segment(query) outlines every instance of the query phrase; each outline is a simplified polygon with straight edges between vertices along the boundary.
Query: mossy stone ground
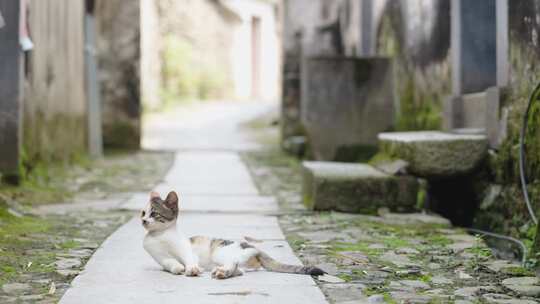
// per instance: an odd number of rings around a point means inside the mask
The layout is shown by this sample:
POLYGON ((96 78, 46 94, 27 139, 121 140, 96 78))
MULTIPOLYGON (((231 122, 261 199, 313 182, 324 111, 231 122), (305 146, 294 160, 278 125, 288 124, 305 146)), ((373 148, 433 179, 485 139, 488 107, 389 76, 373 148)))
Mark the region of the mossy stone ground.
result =
POLYGON ((173 157, 172 153, 155 153, 143 152, 134 153, 112 152, 103 159, 93 161, 87 160, 70 165, 52 165, 39 167, 20 187, 0 185, 0 287, 0 303, 56 303, 68 287, 70 282, 105 238, 133 216, 132 212, 108 210, 100 211, 77 211, 54 215, 44 215, 36 210, 47 210, 46 204, 90 204, 105 200, 120 200, 131 193, 149 190, 161 179, 172 163, 173 157))
MULTIPOLYGON (((511 303, 531 303, 538 300, 508 289, 501 282, 509 277, 534 275, 529 271, 510 261, 498 260, 480 237, 473 236, 460 229, 450 227, 445 221, 437 217, 425 215, 399 215, 382 212, 380 216, 374 216, 327 212, 310 212, 305 210, 302 204, 301 187, 302 182, 300 162, 280 151, 278 145, 272 144, 259 151, 244 152, 243 156, 262 194, 276 196, 284 213, 280 218, 280 223, 292 248, 305 264, 318 265, 332 275, 340 278, 339 282, 317 282, 331 303, 362 303, 367 300, 376 303, 494 303, 494 299, 516 300, 511 303)), ((277 142, 277 131, 270 127, 264 128, 251 129, 256 138, 264 138, 265 143, 277 142)))

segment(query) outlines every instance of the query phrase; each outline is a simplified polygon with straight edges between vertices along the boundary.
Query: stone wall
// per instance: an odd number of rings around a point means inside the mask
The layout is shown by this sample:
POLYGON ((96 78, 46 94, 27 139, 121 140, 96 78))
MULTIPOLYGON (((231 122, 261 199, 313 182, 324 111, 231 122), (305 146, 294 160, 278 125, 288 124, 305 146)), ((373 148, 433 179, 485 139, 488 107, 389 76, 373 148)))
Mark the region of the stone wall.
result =
POLYGON ((301 122, 300 101, 300 85, 302 53, 304 49, 310 49, 310 45, 307 41, 312 41, 316 24, 320 19, 320 10, 321 2, 309 0, 284 0, 283 25, 283 74, 281 106, 281 136, 283 141, 295 136, 303 135, 303 130, 301 122))
POLYGON ((397 130, 414 130, 437 129, 441 128, 441 116, 443 101, 450 94, 452 89, 450 63, 450 0, 401 0, 399 1, 389 1, 377 3, 374 9, 375 51, 377 55, 393 57, 396 76, 396 91, 400 106, 397 130))
POLYGON ((140 10, 139 1, 125 0, 97 0, 95 10, 98 37, 97 41, 99 68, 99 78, 102 90, 103 110, 103 140, 105 147, 136 148, 140 147, 141 109, 140 72, 140 10))
POLYGON ((368 0, 358 1, 342 0, 322 1, 288 0, 285 5, 284 32, 285 70, 282 104, 283 117, 282 132, 283 138, 302 134, 302 128, 298 120, 300 116, 297 106, 301 97, 296 91, 297 83, 294 75, 300 75, 299 56, 334 55, 361 56, 391 56, 394 60, 398 120, 395 127, 399 130, 412 130, 439 129, 441 125, 441 114, 443 101, 451 92, 452 86, 450 64, 450 0, 422 0, 378 1, 368 0))
MULTIPOLYGON (((540 2, 529 0, 523 1, 508 1, 509 43, 509 82, 502 98, 500 112, 505 113, 507 128, 507 138, 499 148, 491 154, 489 166, 490 178, 484 201, 477 216, 475 226, 496 231, 531 240, 535 234, 535 229, 527 210, 520 187, 519 174, 519 137, 522 117, 525 112, 529 96, 540 80, 537 72, 540 65, 540 52, 538 48, 539 43, 540 21, 537 17, 540 13, 540 2)), ((533 204, 533 208, 537 214, 540 206, 540 105, 537 101, 531 109, 528 124, 528 134, 526 140, 526 173, 529 185, 529 194, 533 204)))
POLYGON ((84 29, 84 0, 66 0, 54 1, 32 0, 29 4, 30 13, 28 22, 31 30, 31 34, 35 47, 28 55, 26 70, 26 79, 24 92, 23 159, 25 165, 31 165, 37 161, 66 161, 79 154, 86 152, 87 144, 87 120, 85 86, 84 29))
POLYGON ((301 100, 302 123, 314 158, 318 160, 355 162, 368 160, 377 152, 377 137, 378 133, 387 131, 393 128, 395 123, 395 109, 393 91, 393 72, 390 58, 365 58, 330 56, 306 57, 303 62, 301 100))

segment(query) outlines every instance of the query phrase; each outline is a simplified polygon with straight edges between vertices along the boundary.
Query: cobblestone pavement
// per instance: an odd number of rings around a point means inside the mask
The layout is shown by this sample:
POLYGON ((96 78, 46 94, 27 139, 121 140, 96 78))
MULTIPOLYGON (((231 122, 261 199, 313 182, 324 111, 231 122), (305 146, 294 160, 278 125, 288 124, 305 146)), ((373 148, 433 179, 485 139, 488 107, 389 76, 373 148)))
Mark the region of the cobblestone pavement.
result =
POLYGON ((437 216, 424 214, 393 214, 380 209, 379 216, 358 215, 329 212, 312 213, 305 210, 301 204, 301 178, 298 161, 277 149, 277 129, 259 125, 251 128, 253 135, 267 143, 266 148, 260 151, 245 152, 243 156, 258 186, 263 194, 276 196, 285 215, 280 217, 280 223, 292 247, 305 264, 318 265, 330 274, 317 281, 330 303, 511 303, 520 304, 537 303, 540 296, 540 284, 535 275, 515 262, 497 259, 481 238, 468 234, 462 229, 452 228, 446 220, 437 216))
POLYGON ((83 166, 71 166, 68 171, 52 169, 57 175, 46 183, 46 191, 36 186, 4 189, 0 189, 0 203, 9 206, 5 209, 0 208, 0 228, 0 303, 57 303, 68 287, 70 282, 83 268, 87 261, 107 236, 133 216, 133 211, 116 210, 115 207, 129 197, 132 192, 149 189, 160 180, 173 160, 171 153, 138 152, 114 154, 103 159, 87 163, 83 166), (69 193, 47 197, 47 191, 65 191, 69 193), (59 198, 56 202, 50 197, 59 198))

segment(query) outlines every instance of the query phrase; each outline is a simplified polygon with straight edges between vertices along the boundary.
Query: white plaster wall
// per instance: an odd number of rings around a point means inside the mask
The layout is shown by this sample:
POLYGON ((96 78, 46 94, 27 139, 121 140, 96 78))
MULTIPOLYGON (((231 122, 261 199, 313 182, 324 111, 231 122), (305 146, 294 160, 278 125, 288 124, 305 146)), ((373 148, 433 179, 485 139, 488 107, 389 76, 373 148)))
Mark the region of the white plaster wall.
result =
POLYGON ((160 42, 159 19, 156 5, 153 0, 140 0, 141 10, 141 88, 143 107, 150 109, 157 109, 162 105, 160 100, 161 78, 161 60, 160 55, 161 47, 160 42))
POLYGON ((281 60, 280 49, 280 42, 278 28, 277 3, 258 0, 229 0, 224 2, 237 13, 242 18, 242 23, 237 28, 234 35, 234 42, 232 56, 235 92, 237 99, 250 99, 254 97, 252 93, 252 43, 252 18, 256 17, 260 18, 261 24, 260 69, 260 86, 258 100, 277 101, 280 94, 280 64, 281 60))

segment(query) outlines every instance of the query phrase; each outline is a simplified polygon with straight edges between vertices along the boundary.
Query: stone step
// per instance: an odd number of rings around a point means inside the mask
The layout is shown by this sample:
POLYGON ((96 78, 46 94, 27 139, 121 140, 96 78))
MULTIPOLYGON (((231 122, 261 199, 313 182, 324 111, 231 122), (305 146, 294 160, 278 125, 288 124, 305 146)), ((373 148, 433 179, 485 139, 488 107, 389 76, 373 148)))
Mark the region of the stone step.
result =
POLYGON ((394 158, 405 160, 409 165, 407 169, 409 173, 419 177, 432 178, 450 177, 465 174, 471 171, 477 167, 486 155, 488 146, 487 136, 479 134, 464 134, 448 133, 437 131, 421 131, 419 132, 402 132, 382 133, 378 135, 380 151, 393 159, 394 158))
POLYGON ((416 205, 419 184, 415 178, 408 176, 393 176, 382 172, 366 164, 330 162, 313 162, 305 161, 303 165, 303 193, 304 203, 310 210, 333 210, 347 212, 375 214, 379 208, 386 207, 393 211, 411 211, 416 205))

